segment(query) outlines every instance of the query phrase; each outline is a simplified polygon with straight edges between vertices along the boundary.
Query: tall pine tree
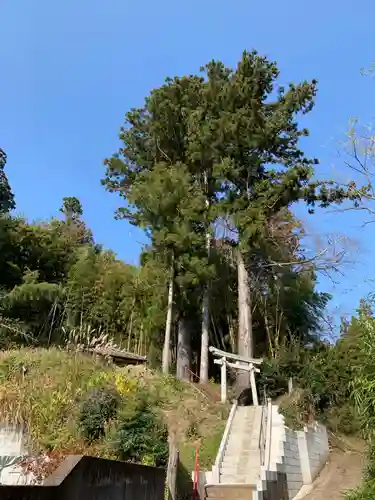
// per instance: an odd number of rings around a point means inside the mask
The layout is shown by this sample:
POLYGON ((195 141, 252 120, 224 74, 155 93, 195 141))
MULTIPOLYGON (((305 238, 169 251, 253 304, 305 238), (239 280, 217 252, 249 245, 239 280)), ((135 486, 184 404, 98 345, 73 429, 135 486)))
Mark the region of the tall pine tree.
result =
MULTIPOLYGON (((252 267, 257 266, 257 248, 266 236, 267 221, 300 198, 312 204, 318 197, 324 205, 338 198, 327 189, 316 194, 318 184, 310 183, 317 160, 308 158, 299 147, 299 137, 308 135, 308 130, 298 128, 297 117, 312 110, 316 90, 316 81, 292 85, 286 90, 276 85, 279 74, 276 64, 253 52, 244 52, 235 70, 213 60, 203 68, 203 75, 168 79, 164 85, 152 91, 143 108, 131 110, 121 131, 122 146, 118 154, 106 161, 107 173, 103 182, 108 190, 119 192, 130 205, 120 209, 119 214, 147 230, 153 242, 167 258, 171 267, 170 300, 174 295, 173 282, 179 283, 179 297, 196 305, 199 292, 202 304, 201 380, 206 382, 208 375, 209 284, 213 272, 209 265, 213 234, 219 223, 227 227, 224 235, 237 252, 239 320, 238 331, 238 352, 247 357, 254 357, 254 341, 252 333, 252 267)), ((188 351, 187 333, 183 302, 178 299, 180 316, 181 352, 188 351)), ((171 308, 169 306, 166 333, 167 344, 170 336, 171 308)), ((165 348, 165 368, 168 363, 165 348)))
POLYGON ((15 208, 15 203, 14 196, 12 192, 6 175, 4 170, 6 165, 7 160, 7 156, 4 150, 0 148, 0 214, 8 213, 15 208))

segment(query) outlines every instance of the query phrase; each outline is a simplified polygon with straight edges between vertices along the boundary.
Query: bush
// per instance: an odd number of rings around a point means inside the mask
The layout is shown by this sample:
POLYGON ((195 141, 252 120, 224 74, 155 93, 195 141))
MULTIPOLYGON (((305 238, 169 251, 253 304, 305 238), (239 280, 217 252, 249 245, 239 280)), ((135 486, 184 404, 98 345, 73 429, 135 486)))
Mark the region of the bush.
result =
POLYGON ((297 430, 301 429, 315 418, 314 403, 314 397, 309 389, 295 389, 290 395, 286 395, 281 399, 279 407, 280 412, 284 417, 286 426, 292 429, 297 430))
POLYGON ((375 443, 370 443, 367 450, 367 457, 366 455, 367 460, 365 472, 365 479, 368 481, 375 481, 375 443))
POLYGON ((274 360, 264 360, 260 374, 259 378, 259 382, 260 394, 262 395, 265 390, 267 396, 274 400, 280 396, 286 393, 288 388, 288 379, 285 373, 282 373, 282 367, 280 367, 279 363, 274 360))
POLYGON ((335 433, 340 433, 348 436, 358 434, 360 431, 360 426, 358 417, 357 412, 354 406, 349 401, 342 406, 333 406, 328 409, 323 415, 323 421, 327 426, 331 430, 335 433))
POLYGON ((345 500, 374 500, 375 496, 375 481, 373 480, 374 481, 369 481, 365 483, 362 487, 358 489, 348 493, 345 498, 347 499, 345 500))
POLYGON ((88 395, 81 405, 79 417, 79 427, 85 438, 90 442, 97 440, 103 436, 105 432, 105 427, 108 422, 116 416, 119 399, 117 392, 111 388, 95 388, 90 391, 88 395))
POLYGON ((149 408, 146 401, 143 399, 136 401, 129 401, 130 405, 124 405, 124 407, 119 413, 113 429, 112 443, 112 447, 118 459, 126 461, 131 461, 141 463, 145 462, 157 466, 162 466, 167 463, 168 455, 168 431, 167 427, 161 418, 149 408))

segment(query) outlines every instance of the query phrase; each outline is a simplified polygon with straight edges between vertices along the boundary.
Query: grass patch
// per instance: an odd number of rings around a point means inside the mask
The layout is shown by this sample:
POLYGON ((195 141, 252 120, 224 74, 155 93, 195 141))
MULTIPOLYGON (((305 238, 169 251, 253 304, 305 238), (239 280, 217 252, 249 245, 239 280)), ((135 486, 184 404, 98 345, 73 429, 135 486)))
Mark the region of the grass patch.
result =
POLYGON ((167 432, 175 435, 180 451, 182 466, 188 471, 194 470, 196 446, 200 449, 200 469, 210 468, 215 459, 228 414, 228 407, 216 403, 192 384, 181 382, 170 376, 166 377, 143 367, 118 368, 87 355, 55 349, 22 349, 0 352, 0 419, 4 422, 26 425, 31 453, 63 457, 71 453, 122 459, 149 464, 162 464, 165 457, 167 432), (150 439, 150 434, 155 435, 155 439, 150 439))

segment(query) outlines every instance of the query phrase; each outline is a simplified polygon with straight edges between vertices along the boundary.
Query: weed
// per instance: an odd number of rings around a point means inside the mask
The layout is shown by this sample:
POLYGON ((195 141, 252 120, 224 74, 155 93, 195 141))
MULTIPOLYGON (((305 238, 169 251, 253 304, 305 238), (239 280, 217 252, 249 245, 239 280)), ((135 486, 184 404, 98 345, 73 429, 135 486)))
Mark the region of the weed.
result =
POLYGON ((108 422, 115 417, 119 402, 119 394, 112 388, 98 388, 92 390, 83 401, 80 408, 79 419, 79 426, 84 437, 90 442, 97 440, 104 435, 105 427, 108 422))
MULTIPOLYGON (((119 458, 150 464, 161 464, 165 462, 168 430, 176 435, 183 469, 189 472, 193 470, 196 444, 200 445, 201 467, 212 467, 228 414, 228 407, 217 404, 191 384, 178 381, 171 376, 166 377, 144 368, 130 367, 120 369, 82 353, 56 349, 25 349, 0 352, 0 417, 2 421, 24 424, 28 431, 30 453, 59 457, 53 461, 54 466, 68 454, 83 454, 108 458, 119 458)), ((44 474, 41 465, 35 474, 44 474)))
POLYGON ((148 408, 144 408, 143 404, 129 411, 129 408, 125 408, 119 413, 115 428, 112 444, 115 452, 119 459, 141 463, 147 462, 157 466, 166 465, 168 454, 168 429, 160 416, 148 408))

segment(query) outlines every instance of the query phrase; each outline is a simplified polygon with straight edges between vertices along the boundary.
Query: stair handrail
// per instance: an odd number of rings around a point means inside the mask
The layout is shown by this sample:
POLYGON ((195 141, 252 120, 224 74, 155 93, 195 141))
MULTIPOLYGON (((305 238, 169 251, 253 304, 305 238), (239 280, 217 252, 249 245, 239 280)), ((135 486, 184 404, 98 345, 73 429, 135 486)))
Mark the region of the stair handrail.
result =
POLYGON ((231 428, 233 423, 234 416, 236 411, 238 402, 235 400, 231 408, 230 412, 223 435, 212 471, 213 473, 213 478, 218 485, 220 482, 220 470, 222 463, 231 428))
POLYGON ((260 456, 260 462, 261 466, 267 468, 265 469, 269 471, 271 449, 272 429, 272 399, 268 397, 266 386, 263 386, 263 401, 261 419, 260 427, 259 432, 259 440, 258 444, 260 456))
POLYGON ((267 420, 265 446, 265 451, 264 464, 263 464, 266 470, 269 470, 270 466, 271 457, 272 435, 272 399, 268 397, 267 406, 267 420))
POLYGON ((263 466, 265 461, 265 453, 267 434, 267 428, 268 414, 267 416, 268 406, 266 405, 266 401, 263 401, 262 409, 261 414, 261 418, 259 432, 259 436, 258 445, 260 456, 260 465, 263 466))

